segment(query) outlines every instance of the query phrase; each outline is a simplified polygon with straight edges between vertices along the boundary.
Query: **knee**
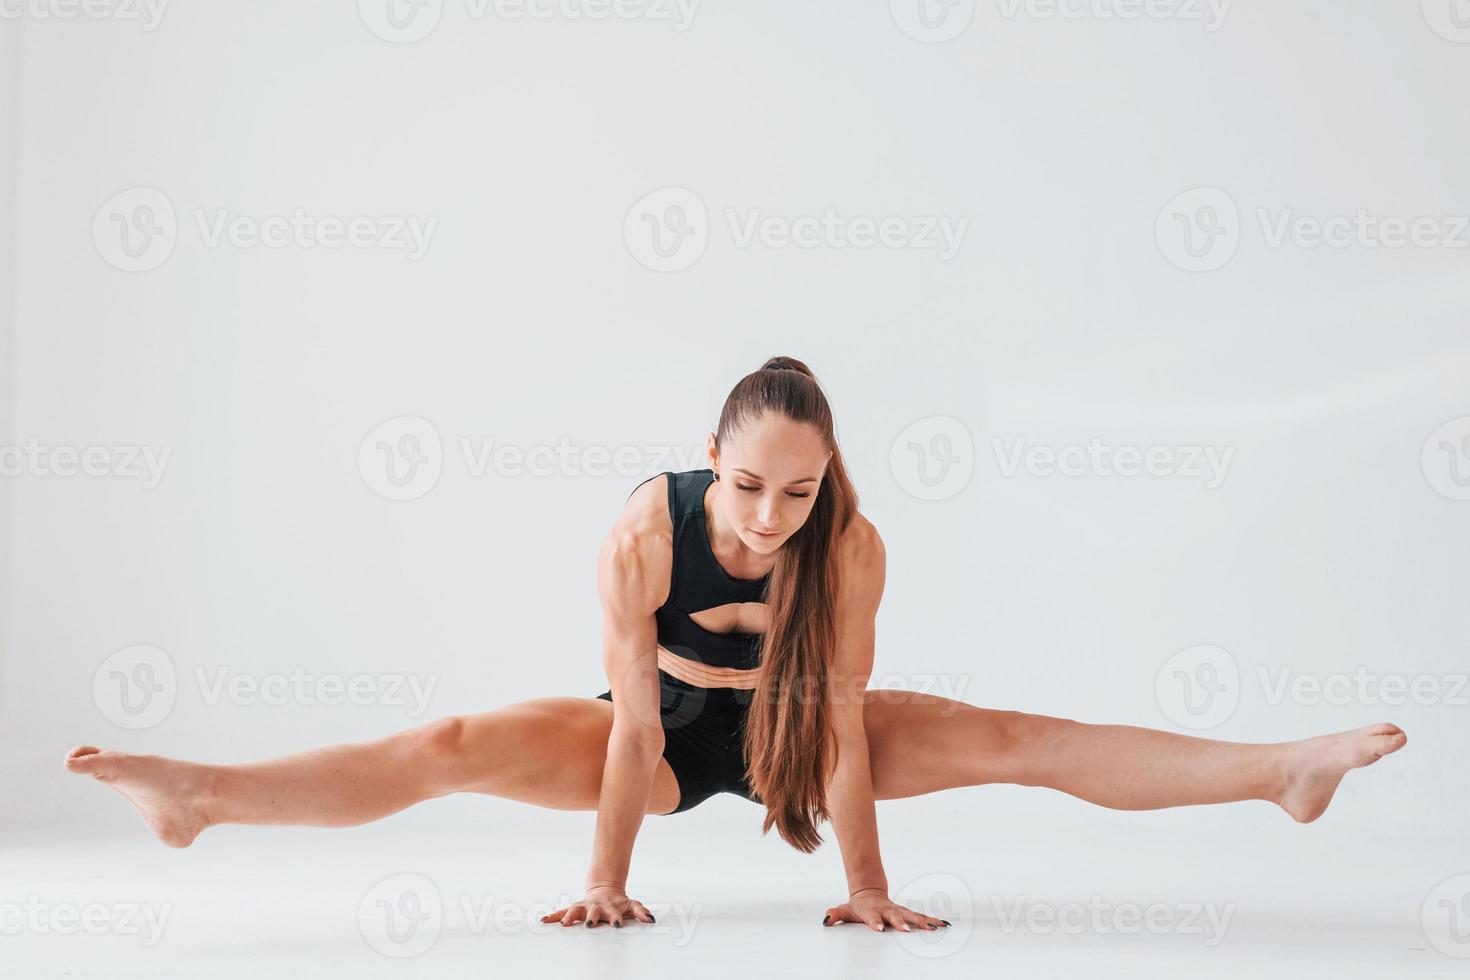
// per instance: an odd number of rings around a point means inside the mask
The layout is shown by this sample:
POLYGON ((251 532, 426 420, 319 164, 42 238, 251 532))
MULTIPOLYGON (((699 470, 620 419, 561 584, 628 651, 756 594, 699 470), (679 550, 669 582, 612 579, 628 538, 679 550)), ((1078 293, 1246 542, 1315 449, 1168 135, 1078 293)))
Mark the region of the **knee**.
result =
POLYGON ((431 766, 459 760, 463 753, 465 738, 465 724, 463 718, 456 716, 446 716, 412 731, 412 749, 416 759, 431 766))
POLYGON ((1078 724, 1068 719, 1016 711, 1000 711, 996 720, 993 736, 997 755, 1010 763, 1009 781, 1024 785, 1043 785, 1048 779, 1047 760, 1060 750, 1060 744, 1078 724))

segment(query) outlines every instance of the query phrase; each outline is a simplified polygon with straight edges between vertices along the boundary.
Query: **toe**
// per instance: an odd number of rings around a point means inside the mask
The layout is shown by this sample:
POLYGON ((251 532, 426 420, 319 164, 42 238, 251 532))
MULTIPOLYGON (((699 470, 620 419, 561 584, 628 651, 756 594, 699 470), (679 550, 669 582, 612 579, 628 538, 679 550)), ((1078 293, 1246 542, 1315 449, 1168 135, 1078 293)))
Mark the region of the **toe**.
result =
POLYGON ((74 750, 66 757, 65 766, 69 769, 76 772, 93 772, 101 761, 101 750, 93 746, 81 746, 74 750))

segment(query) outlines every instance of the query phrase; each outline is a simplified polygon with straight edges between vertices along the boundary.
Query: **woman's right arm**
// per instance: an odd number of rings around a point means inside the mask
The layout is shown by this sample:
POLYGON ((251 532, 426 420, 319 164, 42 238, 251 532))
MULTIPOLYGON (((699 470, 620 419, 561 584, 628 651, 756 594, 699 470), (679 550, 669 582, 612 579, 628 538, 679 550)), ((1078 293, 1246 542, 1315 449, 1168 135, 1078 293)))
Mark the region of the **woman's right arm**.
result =
POLYGON ((603 612, 603 660, 611 691, 614 715, 600 790, 592 859, 586 882, 586 898, 559 917, 564 925, 574 924, 585 913, 587 926, 610 922, 620 926, 625 913, 647 922, 653 919, 644 906, 627 898, 626 883, 633 846, 650 798, 656 769, 665 744, 661 721, 655 610, 664 603, 669 589, 671 550, 668 533, 633 519, 619 521, 602 546, 598 562, 598 584, 603 612))
POLYGON ((660 716, 660 689, 657 668, 657 634, 654 614, 667 592, 667 572, 660 587, 656 568, 649 568, 647 548, 633 532, 615 530, 604 545, 599 560, 599 586, 604 608, 603 657, 613 699, 614 715, 600 793, 592 859, 586 887, 611 885, 624 889, 634 842, 650 798, 654 776, 665 742, 660 716))

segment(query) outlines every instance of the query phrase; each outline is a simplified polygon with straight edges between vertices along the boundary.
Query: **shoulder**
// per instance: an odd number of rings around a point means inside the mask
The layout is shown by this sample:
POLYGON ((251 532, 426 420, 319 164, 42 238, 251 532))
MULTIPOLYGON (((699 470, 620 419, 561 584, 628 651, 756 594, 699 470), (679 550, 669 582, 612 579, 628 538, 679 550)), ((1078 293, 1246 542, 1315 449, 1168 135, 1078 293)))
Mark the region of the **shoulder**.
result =
POLYGON ((874 524, 860 513, 855 512, 846 529, 840 534, 837 542, 839 579, 839 598, 842 605, 875 608, 882 594, 886 572, 886 552, 883 540, 874 524))
POLYGON ((669 475, 659 474, 637 487, 626 500, 624 507, 604 539, 599 556, 599 589, 606 602, 632 605, 650 612, 665 603, 671 583, 673 527, 667 500, 669 475))

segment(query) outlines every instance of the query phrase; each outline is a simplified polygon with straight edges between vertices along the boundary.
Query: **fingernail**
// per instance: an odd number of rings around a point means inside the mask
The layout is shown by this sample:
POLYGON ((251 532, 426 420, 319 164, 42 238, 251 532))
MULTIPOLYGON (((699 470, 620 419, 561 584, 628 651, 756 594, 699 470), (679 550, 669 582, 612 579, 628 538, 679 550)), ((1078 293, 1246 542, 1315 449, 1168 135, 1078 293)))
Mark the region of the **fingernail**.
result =
POLYGON ((830 924, 830 914, 824 916, 822 923, 825 926, 830 924))
POLYGON ((620 921, 614 921, 614 924, 615 928, 621 928, 622 926, 622 922, 620 921))
POLYGON ((939 927, 932 923, 931 923, 926 926, 930 930, 935 930, 939 927))
POLYGON ((944 924, 946 926, 952 926, 952 923, 947 920, 941 920, 944 924))
POLYGON ((878 928, 878 931, 885 931, 885 926, 881 923, 878 928))
POLYGON ((651 912, 650 914, 649 912, 649 921, 655 923, 656 923, 656 919, 651 912))

